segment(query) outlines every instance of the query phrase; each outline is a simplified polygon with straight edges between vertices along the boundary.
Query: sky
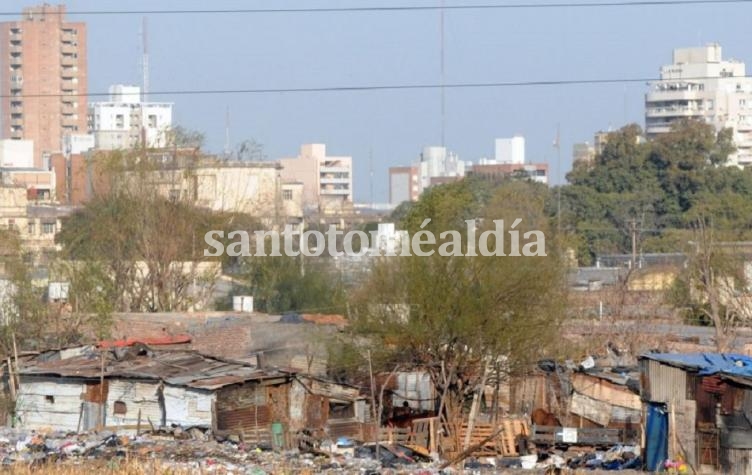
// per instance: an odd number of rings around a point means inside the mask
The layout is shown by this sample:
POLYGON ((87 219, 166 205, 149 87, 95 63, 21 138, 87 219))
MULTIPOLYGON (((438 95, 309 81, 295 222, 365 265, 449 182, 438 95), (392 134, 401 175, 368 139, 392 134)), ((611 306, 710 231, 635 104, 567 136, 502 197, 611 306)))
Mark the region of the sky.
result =
MULTIPOLYGON (((440 14, 436 11, 384 12, 149 15, 150 91, 268 89, 407 84, 437 84, 441 82, 440 14)), ((594 8, 550 8, 446 11, 445 16, 445 80, 446 84, 657 77, 660 65, 670 63, 673 48, 720 42, 724 55, 752 63, 752 42, 748 41, 752 3, 710 5, 671 5, 594 8)), ((268 159, 296 156, 302 143, 326 143, 329 154, 353 156, 355 201, 364 203, 388 201, 388 167, 414 163, 424 146, 441 144, 441 97, 439 89, 379 91, 198 95, 153 95, 152 100, 175 102, 175 123, 205 133, 208 151, 221 152, 225 147, 226 115, 230 111, 230 141, 233 146, 249 138, 262 144, 268 159)), ((562 183, 571 166, 572 144, 591 140, 595 131, 618 128, 632 122, 643 124, 645 83, 541 86, 446 89, 445 145, 467 162, 493 156, 495 138, 525 135, 528 162, 549 162, 554 183, 562 183), (561 161, 552 144, 559 129, 561 161)), ((141 27, 144 15, 69 15, 69 19, 88 22, 89 91, 104 93, 111 84, 141 84, 141 27)), ((438 5, 441 0, 71 0, 65 3, 70 12, 89 10, 145 10, 438 5)), ((36 3, 31 1, 3 0, 0 11, 11 13, 36 3)), ((502 4, 511 0, 444 0, 447 5, 502 4)))

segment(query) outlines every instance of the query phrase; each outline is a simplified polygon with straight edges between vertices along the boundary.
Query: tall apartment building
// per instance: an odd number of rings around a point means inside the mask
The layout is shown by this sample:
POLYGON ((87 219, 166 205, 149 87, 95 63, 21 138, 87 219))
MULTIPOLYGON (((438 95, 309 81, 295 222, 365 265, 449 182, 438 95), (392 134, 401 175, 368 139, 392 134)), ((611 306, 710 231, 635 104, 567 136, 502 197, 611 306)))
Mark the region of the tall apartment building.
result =
POLYGON ((721 45, 714 44, 703 47, 683 48, 675 49, 673 53, 673 63, 661 67, 660 80, 650 84, 650 90, 646 95, 646 108, 645 112, 646 132, 649 137, 668 132, 674 122, 684 118, 700 119, 712 125, 718 130, 729 128, 733 130, 733 136, 737 151, 730 159, 731 164, 745 167, 752 165, 752 79, 746 77, 745 63, 735 60, 723 60, 721 45))
POLYGON ((115 85, 109 88, 109 101, 91 103, 89 113, 89 131, 94 137, 96 148, 102 150, 111 150, 135 148, 145 144, 149 148, 165 148, 168 144, 168 133, 172 127, 173 103, 145 102, 141 100, 141 89, 137 86, 115 85))
POLYGON ((44 156, 61 150, 64 135, 85 133, 87 126, 87 60, 86 49, 87 39, 85 22, 65 22, 65 6, 45 5, 23 9, 22 20, 0 23, 0 63, 3 69, 0 77, 1 115, 2 138, 34 140, 34 166, 40 168, 44 166, 44 156))
POLYGON ((417 201, 420 195, 419 175, 417 166, 404 166, 400 167, 389 167, 389 201, 390 205, 397 206, 403 202, 408 201, 417 201))
POLYGON ((352 157, 346 156, 327 156, 326 145, 322 144, 308 144, 302 146, 298 158, 284 158, 279 161, 282 166, 281 175, 285 181, 303 183, 303 202, 306 210, 326 214, 336 214, 351 209, 353 197, 352 186, 352 157))

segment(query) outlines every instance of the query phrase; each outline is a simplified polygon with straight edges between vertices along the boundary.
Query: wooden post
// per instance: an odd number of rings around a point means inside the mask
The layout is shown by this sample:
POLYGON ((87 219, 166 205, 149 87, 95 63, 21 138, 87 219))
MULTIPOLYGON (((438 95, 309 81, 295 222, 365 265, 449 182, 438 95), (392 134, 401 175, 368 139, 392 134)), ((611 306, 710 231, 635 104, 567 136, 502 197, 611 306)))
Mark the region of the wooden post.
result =
POLYGON ((13 367, 12 361, 10 357, 7 358, 7 363, 9 375, 8 376, 9 384, 9 388, 12 402, 16 403, 15 402, 17 398, 16 389, 16 384, 13 367))
POLYGON ((216 404, 216 399, 211 400, 211 426, 212 434, 216 436, 218 429, 217 413, 216 404))
POLYGON ((485 361, 481 362, 484 366, 481 381, 477 391, 474 395, 470 411, 467 430, 465 434, 463 446, 463 450, 467 449, 470 444, 472 434, 474 430, 475 420, 476 419, 480 404, 480 396, 485 388, 487 373, 487 367, 485 361))
POLYGON ((80 406, 79 417, 77 427, 77 433, 81 433, 81 427, 85 403, 81 402, 80 406))
POLYGON ((100 350, 101 359, 100 364, 100 403, 99 420, 98 427, 104 426, 105 420, 105 407, 106 405, 104 399, 104 376, 105 358, 105 354, 104 350, 100 350))
POLYGON ((376 403, 375 388, 375 384, 372 365, 371 350, 370 352, 370 348, 367 352, 368 363, 370 380, 371 402, 371 413, 375 423, 377 424, 377 427, 380 426, 380 420, 376 420, 377 412, 376 403))
POLYGON ((670 425, 669 429, 671 433, 671 452, 668 456, 672 458, 676 456, 677 452, 677 431, 676 424, 675 403, 673 399, 672 399, 669 405, 670 409, 670 425))
POLYGON ((136 434, 137 436, 140 435, 141 423, 141 408, 139 408, 137 416, 137 425, 136 434))
POLYGON ((18 352, 17 348, 15 332, 12 332, 12 340, 14 355, 14 368, 13 375, 15 379, 16 388, 20 386, 19 376, 18 361, 18 352))
POLYGON ((437 454, 437 434, 435 420, 436 422, 437 418, 433 417, 429 419, 429 440, 430 448, 429 448, 431 455, 437 454))

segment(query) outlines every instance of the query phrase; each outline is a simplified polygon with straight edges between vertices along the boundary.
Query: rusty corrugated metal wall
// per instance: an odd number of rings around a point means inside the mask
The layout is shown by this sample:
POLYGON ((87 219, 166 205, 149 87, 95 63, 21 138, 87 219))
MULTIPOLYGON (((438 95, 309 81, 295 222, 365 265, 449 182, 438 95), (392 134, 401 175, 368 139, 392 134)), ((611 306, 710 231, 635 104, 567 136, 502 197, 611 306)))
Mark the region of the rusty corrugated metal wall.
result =
POLYGON ((217 393, 216 406, 217 427, 218 431, 240 435, 244 440, 250 442, 271 444, 271 425, 274 421, 274 413, 279 412, 270 408, 270 400, 266 387, 255 383, 248 383, 241 386, 222 389, 217 393))
POLYGON ((271 429, 273 423, 281 423, 285 429, 289 429, 289 391, 290 385, 286 382, 282 384, 269 384, 252 382, 239 386, 225 388, 219 391, 216 397, 216 405, 217 427, 218 431, 239 434, 245 441, 271 444, 271 429))

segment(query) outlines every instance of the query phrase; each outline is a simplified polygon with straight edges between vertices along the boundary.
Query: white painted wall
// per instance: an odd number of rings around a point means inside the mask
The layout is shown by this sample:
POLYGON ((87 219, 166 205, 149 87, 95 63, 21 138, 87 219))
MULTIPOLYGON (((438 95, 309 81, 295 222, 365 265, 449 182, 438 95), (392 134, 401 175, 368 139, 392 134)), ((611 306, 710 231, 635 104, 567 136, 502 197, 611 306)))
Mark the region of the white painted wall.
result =
POLYGON ((52 378, 32 376, 21 376, 16 407, 19 427, 26 429, 41 430, 53 429, 75 432, 78 428, 82 400, 81 396, 85 391, 85 387, 81 382, 59 378, 52 378), (51 401, 48 396, 52 397, 51 401))
POLYGON ((31 140, 0 140, 0 168, 34 168, 34 142, 31 140))

